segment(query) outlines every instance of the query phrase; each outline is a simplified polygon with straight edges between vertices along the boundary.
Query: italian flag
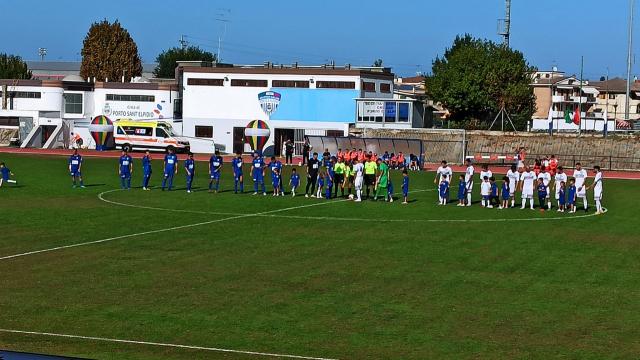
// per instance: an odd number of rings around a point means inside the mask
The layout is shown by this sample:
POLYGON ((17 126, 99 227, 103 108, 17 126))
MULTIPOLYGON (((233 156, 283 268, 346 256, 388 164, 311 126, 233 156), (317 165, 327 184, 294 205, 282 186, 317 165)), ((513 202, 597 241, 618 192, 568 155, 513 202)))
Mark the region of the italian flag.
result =
POLYGON ((565 123, 570 124, 568 123, 572 123, 572 120, 571 115, 568 108, 566 110, 565 108, 564 117, 565 123))
POLYGON ((580 125, 581 120, 580 117, 580 112, 577 106, 573 116, 573 123, 576 125, 580 125))

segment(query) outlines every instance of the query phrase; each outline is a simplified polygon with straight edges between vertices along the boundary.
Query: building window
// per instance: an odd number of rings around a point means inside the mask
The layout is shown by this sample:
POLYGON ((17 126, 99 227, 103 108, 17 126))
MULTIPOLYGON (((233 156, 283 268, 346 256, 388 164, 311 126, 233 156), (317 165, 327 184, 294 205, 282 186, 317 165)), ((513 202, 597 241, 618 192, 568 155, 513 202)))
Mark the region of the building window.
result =
POLYGON ((616 95, 614 94, 610 94, 612 93, 608 94, 608 96, 610 100, 614 100, 616 97, 616 95))
POLYGON ((331 137, 343 137, 344 135, 344 131, 342 130, 327 130, 326 132, 326 136, 331 137))
POLYGON ((309 81, 286 80, 272 80, 272 87, 294 88, 309 88, 309 81))
POLYGON ((187 83, 187 85, 204 86, 223 86, 225 80, 221 79, 216 79, 194 78, 188 78, 187 83))
POLYGON ((409 103, 399 103, 398 106, 398 122, 408 122, 409 120, 409 103))
POLYGON ((4 118, 0 118, 0 126, 7 126, 18 127, 19 125, 19 118, 17 117, 2 117, 4 118))
POLYGON ((65 109, 65 113, 70 114, 83 114, 83 95, 78 93, 65 93, 64 95, 65 109))
POLYGON ((376 91, 376 87, 374 82, 363 82, 362 85, 362 89, 366 92, 374 92, 376 91))
POLYGON ((113 94, 107 94, 106 96, 106 100, 109 101, 119 101, 140 102, 155 102, 155 96, 151 95, 133 95, 113 94))
POLYGON ((268 81, 266 80, 261 80, 241 79, 232 79, 231 82, 231 86, 250 87, 268 87, 268 81))
POLYGON ((316 84, 316 88, 325 88, 344 89, 355 89, 355 82, 337 81, 317 81, 316 84))
POLYGON ((195 137, 198 138, 213 138, 213 126, 195 126, 195 137))
POLYGON ((383 93, 391 93, 391 84, 387 83, 380 83, 380 92, 383 93))
MULTIPOLYGON (((35 92, 15 91, 9 91, 8 93, 10 98, 37 98, 37 99, 41 98, 41 93, 39 92, 35 92)), ((3 97, 3 94, 0 90, 0 98, 3 97)))
POLYGON ((639 103, 636 107, 636 114, 640 114, 640 105, 639 103))

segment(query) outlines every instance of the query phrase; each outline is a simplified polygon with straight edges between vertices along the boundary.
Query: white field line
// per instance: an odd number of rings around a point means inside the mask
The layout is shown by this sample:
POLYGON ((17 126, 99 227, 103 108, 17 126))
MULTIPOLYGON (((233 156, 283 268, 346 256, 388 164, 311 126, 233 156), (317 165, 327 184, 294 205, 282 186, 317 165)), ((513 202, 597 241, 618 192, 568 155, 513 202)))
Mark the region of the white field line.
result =
POLYGON ((274 213, 310 207, 337 203, 347 200, 337 200, 339 201, 322 202, 273 210, 257 213, 243 214, 191 224, 177 226, 161 229, 147 231, 118 236, 97 240, 73 244, 26 252, 0 257, 0 261, 37 254, 61 250, 77 247, 90 245, 128 238, 152 234, 166 232, 216 223, 243 218, 257 216, 262 216, 274 213))
POLYGON ((54 333, 44 332, 28 331, 8 329, 0 329, 0 332, 18 334, 69 338, 105 342, 120 343, 155 346, 173 348, 208 351, 215 352, 221 352, 252 355, 268 357, 291 358, 296 359, 319 360, 337 360, 327 358, 273 353, 250 351, 229 349, 212 347, 197 346, 155 342, 108 338, 54 333))

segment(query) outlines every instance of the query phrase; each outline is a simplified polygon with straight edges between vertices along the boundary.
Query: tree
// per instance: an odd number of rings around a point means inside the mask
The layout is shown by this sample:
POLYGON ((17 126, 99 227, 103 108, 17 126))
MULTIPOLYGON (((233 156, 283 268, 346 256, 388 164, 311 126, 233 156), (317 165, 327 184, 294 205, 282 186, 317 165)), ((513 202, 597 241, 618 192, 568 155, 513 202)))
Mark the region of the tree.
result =
POLYGON ((438 57, 433 61, 432 74, 425 79, 427 93, 435 102, 439 102, 450 112, 451 120, 463 123, 465 128, 480 127, 487 127, 503 106, 512 119, 517 129, 524 129, 535 110, 535 97, 530 86, 531 74, 536 70, 526 62, 522 53, 491 41, 474 38, 468 35, 456 37, 451 48, 447 49, 442 58, 438 57))
POLYGON ((377 59, 376 59, 372 65, 374 67, 382 67, 383 65, 383 60, 379 58, 377 59))
POLYGON ((154 70, 154 76, 160 78, 174 78, 175 76, 176 61, 203 61, 216 62, 217 58, 215 54, 201 49, 195 46, 190 46, 185 48, 174 47, 164 51, 157 56, 156 61, 158 64, 154 70))
POLYGON ((142 74, 142 66, 137 46, 127 30, 123 28, 117 20, 113 23, 106 20, 92 24, 83 42, 82 59, 80 74, 83 78, 94 78, 98 81, 104 81, 107 79, 114 81, 118 81, 124 76, 125 81, 142 74))
POLYGON ((30 79, 32 76, 32 72, 28 68, 26 62, 24 62, 20 56, 10 55, 4 53, 0 53, 0 79, 30 79))

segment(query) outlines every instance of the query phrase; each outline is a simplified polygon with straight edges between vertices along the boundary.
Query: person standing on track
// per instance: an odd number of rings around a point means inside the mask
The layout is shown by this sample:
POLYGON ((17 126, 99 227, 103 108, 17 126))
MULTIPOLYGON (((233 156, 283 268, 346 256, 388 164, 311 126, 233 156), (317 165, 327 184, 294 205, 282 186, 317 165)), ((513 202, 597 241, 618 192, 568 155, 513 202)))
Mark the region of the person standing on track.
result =
POLYGON ((126 150, 123 150, 121 155, 119 159, 118 169, 118 173, 121 181, 121 188, 123 189, 130 190, 131 186, 131 179, 133 167, 133 164, 131 156, 129 156, 126 150))
POLYGON ((162 181, 161 186, 162 191, 164 191, 167 184, 170 192, 172 189, 174 176, 178 171, 177 165, 178 159, 173 149, 169 149, 167 154, 165 155, 164 162, 164 172, 162 181))
POLYGON ((317 152, 314 151, 312 159, 308 159, 306 168, 307 172, 307 179, 305 193, 305 197, 315 197, 316 184, 317 182, 320 165, 317 152))
POLYGON ((193 182, 195 174, 195 162, 193 157, 193 153, 189 153, 188 157, 185 161, 184 166, 186 174, 186 185, 187 193, 191 193, 192 187, 193 182))
POLYGON ((303 148, 303 154, 302 165, 306 165, 307 164, 309 160, 310 152, 312 149, 312 147, 307 137, 306 136, 304 141, 303 148))
POLYGON ((142 189, 145 190, 150 190, 149 187, 149 183, 152 172, 152 170, 151 159, 149 150, 148 149, 142 159, 143 177, 143 185, 142 189))
POLYGON ((68 163, 68 167, 73 184, 73 188, 76 188, 76 180, 78 180, 80 188, 85 188, 82 177, 81 171, 83 160, 81 156, 75 148, 73 153, 70 157, 68 163))
POLYGON ((221 173, 222 168, 223 164, 223 160, 218 150, 216 150, 214 154, 210 157, 209 164, 209 174, 210 178, 209 185, 209 192, 213 192, 218 193, 221 173))
POLYGON ((292 165, 292 161, 294 150, 294 142, 290 139, 289 139, 285 141, 285 164, 288 165, 292 165))

